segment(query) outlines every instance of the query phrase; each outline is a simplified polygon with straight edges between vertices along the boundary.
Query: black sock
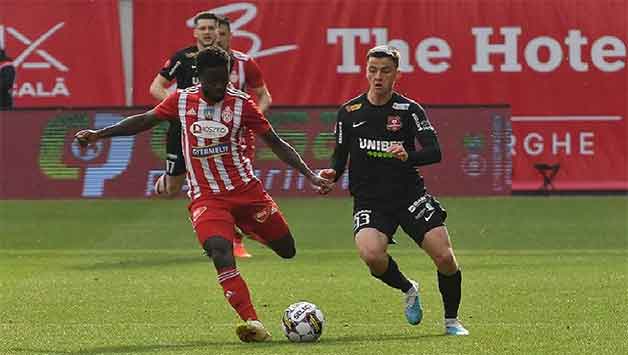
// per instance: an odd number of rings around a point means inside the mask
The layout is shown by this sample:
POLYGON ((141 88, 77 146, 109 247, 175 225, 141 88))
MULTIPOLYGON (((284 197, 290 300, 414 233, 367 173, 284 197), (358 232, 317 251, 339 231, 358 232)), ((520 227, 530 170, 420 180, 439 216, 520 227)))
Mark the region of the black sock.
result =
POLYGON ((397 264, 390 255, 387 269, 384 273, 380 275, 376 275, 371 273, 375 278, 379 279, 385 283, 389 286, 402 291, 406 292, 413 286, 409 281, 400 271, 397 264))
POLYGON ((461 285, 462 279, 460 270, 451 275, 445 275, 437 271, 439 288, 442 297, 445 311, 445 318, 457 318, 459 305, 461 300, 461 285))

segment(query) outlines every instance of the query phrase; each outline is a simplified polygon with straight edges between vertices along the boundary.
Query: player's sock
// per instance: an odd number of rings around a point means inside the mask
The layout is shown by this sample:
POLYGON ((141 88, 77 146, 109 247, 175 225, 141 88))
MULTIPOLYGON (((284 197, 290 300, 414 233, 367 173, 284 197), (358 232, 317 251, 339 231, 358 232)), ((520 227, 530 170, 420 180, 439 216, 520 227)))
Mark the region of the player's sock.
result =
POLYGON ((387 269, 383 274, 379 275, 372 274, 374 277, 379 279, 391 287, 401 290, 403 292, 407 292, 413 286, 410 282, 400 271, 397 264, 393 258, 390 255, 387 269))
POLYGON ((238 314, 242 320, 246 321, 250 319, 253 320, 257 320, 257 314, 252 304, 249 291, 244 279, 240 276, 239 271, 235 268, 224 268, 219 270, 218 271, 218 281, 224 290, 224 294, 228 301, 238 314))
POLYGON ((456 273, 449 275, 442 274, 441 272, 437 272, 438 278, 439 289, 442 296, 445 312, 445 318, 457 318, 459 305, 461 300, 461 285, 462 279, 460 269, 456 273))

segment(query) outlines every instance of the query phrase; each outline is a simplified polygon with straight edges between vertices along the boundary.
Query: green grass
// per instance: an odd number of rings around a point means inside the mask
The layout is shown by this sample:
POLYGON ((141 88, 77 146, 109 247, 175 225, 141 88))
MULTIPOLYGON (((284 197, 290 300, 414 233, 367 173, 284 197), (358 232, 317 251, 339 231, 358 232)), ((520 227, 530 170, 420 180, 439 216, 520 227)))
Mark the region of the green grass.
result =
POLYGON ((442 199, 449 213, 448 225, 463 272, 463 297, 461 317, 472 333, 468 338, 442 337, 442 309, 434 269, 428 257, 401 233, 391 251, 404 273, 421 282, 425 315, 423 323, 415 328, 404 323, 401 295, 372 278, 357 256, 351 234, 351 201, 344 199, 279 200, 297 240, 297 257, 286 262, 250 240, 246 245, 255 256, 238 264, 250 288, 259 314, 275 337, 269 344, 241 344, 234 333, 237 316, 224 300, 212 266, 201 254, 187 219, 186 201, 0 201, 0 354, 389 354, 628 354, 627 326, 628 302, 628 198, 576 197, 571 198, 506 198, 442 199), (290 344, 281 333, 279 321, 284 307, 303 298, 321 306, 328 320, 322 339, 316 344, 290 344))

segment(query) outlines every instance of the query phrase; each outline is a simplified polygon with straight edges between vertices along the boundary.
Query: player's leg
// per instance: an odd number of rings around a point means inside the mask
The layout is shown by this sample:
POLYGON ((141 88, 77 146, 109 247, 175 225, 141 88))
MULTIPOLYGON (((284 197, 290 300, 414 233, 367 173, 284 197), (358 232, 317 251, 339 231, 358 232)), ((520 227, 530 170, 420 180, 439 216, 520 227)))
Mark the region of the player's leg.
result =
POLYGON ((445 224, 447 213, 438 201, 429 194, 424 194, 409 205, 416 207, 402 217, 402 227, 431 258, 436 266, 439 289, 444 304, 446 329, 448 334, 467 335, 468 333, 456 318, 461 298, 461 272, 458 265, 445 224))
POLYGON ((172 121, 169 126, 166 138, 166 167, 165 174, 158 179, 155 185, 155 189, 156 194, 162 197, 174 197, 180 192, 185 180, 186 167, 181 144, 181 126, 179 122, 172 121))
POLYGON ((244 223, 246 226, 245 232, 250 235, 256 240, 267 246, 279 256, 285 259, 293 258, 296 254, 295 240, 290 231, 287 222, 279 209, 269 209, 267 219, 250 221, 244 223))
MULTIPOLYGON (((241 143, 243 147, 244 156, 252 162, 254 158, 255 154, 255 135, 253 131, 245 127, 244 128, 244 133, 241 138, 241 143)), ((233 244, 234 256, 242 258, 248 258, 253 256, 246 250, 244 242, 244 234, 238 227, 236 230, 236 236, 233 244)))
POLYGON ((245 323, 236 328, 236 332, 242 341, 265 341, 271 337, 259 320, 252 302, 248 287, 237 268, 232 248, 234 235, 234 219, 230 212, 219 203, 205 202, 192 204, 190 211, 193 226, 201 245, 211 259, 217 272, 217 279, 222 288, 226 299, 245 323))
POLYGON ((237 224, 245 233, 253 236, 253 239, 257 240, 271 248, 276 254, 285 259, 293 258, 296 253, 295 241, 289 229, 287 222, 278 206, 270 196, 263 189, 262 184, 258 184, 242 194, 241 206, 235 213, 237 224))
POLYGON ((233 250, 234 256, 241 258, 249 258, 253 256, 246 250, 244 243, 244 236, 242 231, 238 228, 236 228, 235 233, 235 235, 233 245, 233 250))
POLYGON ((404 293, 406 307, 404 312, 409 323, 415 325, 421 322, 422 316, 422 310, 418 292, 418 284, 415 282, 406 278, 404 274, 400 271, 396 261, 388 254, 387 250, 393 234, 396 229, 395 223, 388 218, 369 209, 356 208, 354 216, 354 226, 355 242, 360 257, 368 267, 372 276, 380 280, 389 286, 399 290, 404 293))
POLYGON ((421 246, 432 259, 437 268, 437 276, 439 288, 442 298, 445 314, 445 325, 447 334, 456 335, 468 335, 469 333, 458 320, 458 311, 461 300, 461 294, 462 274, 456 259, 451 243, 448 232, 445 226, 439 226, 428 231, 425 235, 421 246))

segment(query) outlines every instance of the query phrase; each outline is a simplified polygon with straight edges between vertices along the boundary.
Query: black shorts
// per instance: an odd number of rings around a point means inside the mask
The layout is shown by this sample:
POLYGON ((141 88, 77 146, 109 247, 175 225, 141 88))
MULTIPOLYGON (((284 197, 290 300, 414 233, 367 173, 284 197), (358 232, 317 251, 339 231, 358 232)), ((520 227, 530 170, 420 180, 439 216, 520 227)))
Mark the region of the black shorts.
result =
POLYGON ((441 205, 439 201, 429 194, 425 194, 408 199, 404 202, 391 205, 390 201, 361 201, 357 199, 354 200, 353 230, 355 236, 362 228, 374 228, 388 236, 390 243, 394 243, 393 236, 399 226, 420 246, 426 232, 436 227, 445 225, 445 221, 447 214, 445 210, 441 205))
POLYGON ((166 174, 170 176, 176 176, 184 174, 186 170, 185 162, 182 150, 181 137, 181 126, 180 122, 170 121, 170 122, 167 134, 166 149, 166 174))

